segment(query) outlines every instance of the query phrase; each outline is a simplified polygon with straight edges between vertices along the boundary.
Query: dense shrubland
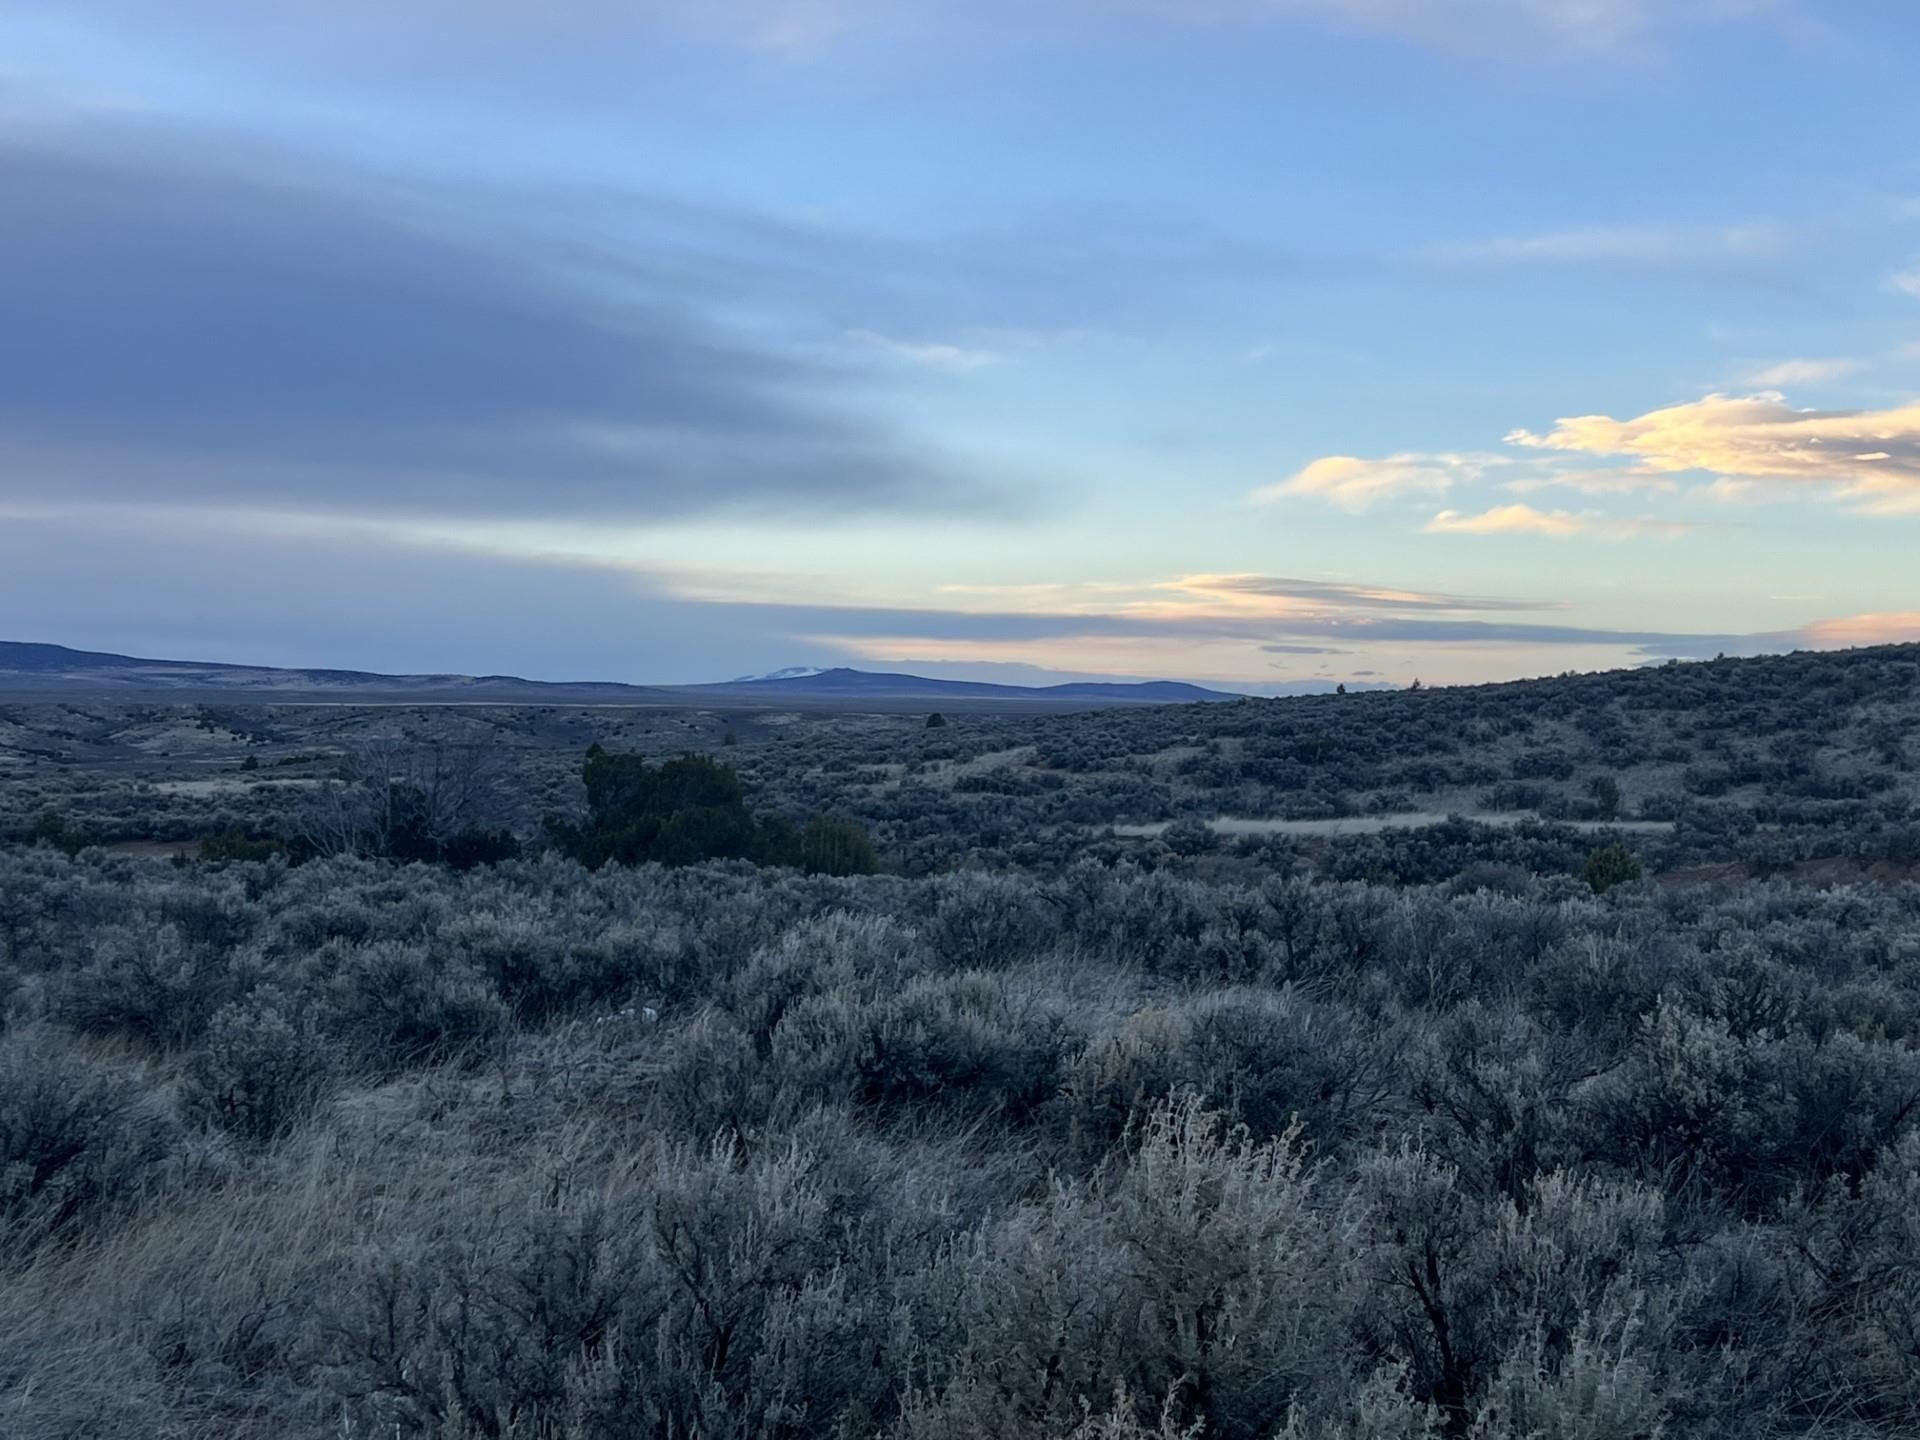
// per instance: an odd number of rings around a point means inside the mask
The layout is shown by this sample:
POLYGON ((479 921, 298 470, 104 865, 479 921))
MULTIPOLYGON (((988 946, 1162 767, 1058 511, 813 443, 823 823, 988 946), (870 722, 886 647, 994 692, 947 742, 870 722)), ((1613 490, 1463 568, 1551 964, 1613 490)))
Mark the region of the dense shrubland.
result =
POLYGON ((1221 881, 1087 859, 1052 872, 834 878, 737 862, 591 870, 552 854, 471 869, 350 857, 185 866, 41 846, 0 856, 0 1432, 10 1436, 965 1437, 1566 1437, 1904 1435, 1920 1426, 1920 887, 1590 885, 1508 867, 1400 886, 1263 872, 1221 881))
POLYGON ((658 764, 689 753, 720 756, 738 773, 753 814, 801 830, 817 814, 860 825, 895 872, 922 876, 965 865, 1055 873, 1087 854, 1119 855, 1110 826, 1233 818, 1293 820, 1409 814, 1530 816, 1537 828, 1522 836, 1476 833, 1449 858, 1406 832, 1294 848, 1332 876, 1429 881, 1465 851, 1486 862, 1578 875, 1595 841, 1576 826, 1637 821, 1631 848, 1653 872, 1732 863, 1760 875, 1834 866, 1910 872, 1920 863, 1920 752, 1910 737, 1920 720, 1920 646, 1689 664, 1501 685, 1020 717, 956 713, 932 728, 921 715, 839 716, 499 707, 411 708, 47 705, 0 708, 0 835, 23 840, 37 823, 62 845, 149 840, 275 843, 309 830, 315 793, 371 773, 435 772, 447 757, 485 755, 494 801, 479 835, 540 844, 545 815, 580 816, 587 806, 580 757, 593 743, 658 764))
POLYGON ((1903 648, 1503 686, 1019 719, 966 715, 785 720, 616 712, 47 707, 1 711, 0 1042, 0 1436, 892 1440, 1649 1440, 1656 1435, 1882 1437, 1920 1433, 1920 894, 1912 744, 1917 652, 1903 648), (1215 817, 1399 816, 1417 810, 1456 818, 1329 839, 1225 834, 1215 817), (98 842, 190 839, 200 859, 135 858, 98 842))

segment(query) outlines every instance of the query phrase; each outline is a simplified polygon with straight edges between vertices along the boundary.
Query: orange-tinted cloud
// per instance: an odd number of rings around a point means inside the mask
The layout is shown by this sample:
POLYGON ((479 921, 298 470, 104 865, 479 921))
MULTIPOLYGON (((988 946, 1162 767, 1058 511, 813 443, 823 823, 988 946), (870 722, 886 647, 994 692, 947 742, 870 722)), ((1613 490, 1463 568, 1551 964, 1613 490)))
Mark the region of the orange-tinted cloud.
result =
POLYGON ((1740 397, 1717 394, 1624 420, 1600 414, 1562 419, 1545 435, 1519 429, 1508 436, 1509 442, 1526 447, 1609 457, 1625 457, 1654 472, 1704 471, 1730 481, 1772 480, 1827 486, 1877 512, 1920 510, 1920 401, 1881 411, 1795 409, 1776 391, 1740 397))
POLYGON ((1701 527, 1687 522, 1665 521, 1647 517, 1613 519, 1589 513, 1578 513, 1562 510, 1542 511, 1524 503, 1512 503, 1471 515, 1450 509, 1439 512, 1424 526, 1425 533, 1476 535, 1527 535, 1561 538, 1582 535, 1609 540, 1641 538, 1675 538, 1701 527))
POLYGON ((1806 627, 1802 633, 1813 648, 1830 649, 1920 641, 1920 611, 1875 613, 1817 622, 1806 627))
POLYGON ((1501 456, 1402 453, 1375 460, 1351 456, 1327 456, 1315 460, 1285 480, 1255 491, 1252 498, 1263 503, 1289 498, 1314 498, 1358 514, 1383 500, 1411 494, 1438 494, 1481 477, 1491 467, 1512 463, 1501 456))
POLYGON ((1522 502, 1492 508, 1474 516, 1451 510, 1444 510, 1435 515, 1424 528, 1428 533, 1485 535, 1522 534, 1562 537, 1577 534, 1589 528, 1588 518, 1565 511, 1544 512, 1522 502))

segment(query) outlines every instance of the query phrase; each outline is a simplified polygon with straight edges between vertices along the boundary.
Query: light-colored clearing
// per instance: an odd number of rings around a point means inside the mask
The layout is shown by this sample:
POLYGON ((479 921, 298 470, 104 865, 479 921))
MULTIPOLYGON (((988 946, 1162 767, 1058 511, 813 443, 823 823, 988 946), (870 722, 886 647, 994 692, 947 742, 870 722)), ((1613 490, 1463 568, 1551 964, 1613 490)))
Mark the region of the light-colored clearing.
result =
MULTIPOLYGON (((1464 812, 1454 815, 1432 812, 1404 812, 1325 819, 1253 819, 1218 816, 1206 822, 1217 834, 1228 837, 1279 835, 1307 837, 1332 837, 1375 834, 1390 830, 1426 828, 1456 818, 1493 826, 1514 826, 1542 818, 1531 813, 1486 813, 1464 812)), ((1634 820, 1611 821, 1546 821, 1585 833, 1616 831, 1625 833, 1662 834, 1673 831, 1673 822, 1634 820)), ((1114 833, 1124 838, 1155 838, 1173 822, 1163 822, 1113 826, 1114 833)))
POLYGON ((101 847, 104 853, 142 858, 172 859, 177 858, 194 858, 199 855, 200 843, 195 841, 131 841, 111 843, 101 847))

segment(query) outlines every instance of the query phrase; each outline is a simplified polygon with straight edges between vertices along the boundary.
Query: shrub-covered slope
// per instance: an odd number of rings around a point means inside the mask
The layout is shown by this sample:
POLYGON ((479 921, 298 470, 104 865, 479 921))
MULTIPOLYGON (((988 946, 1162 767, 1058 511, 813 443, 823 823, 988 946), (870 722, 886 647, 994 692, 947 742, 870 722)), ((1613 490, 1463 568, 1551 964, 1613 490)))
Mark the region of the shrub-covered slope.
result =
POLYGON ((838 814, 864 824, 898 871, 919 875, 966 864, 1053 870, 1089 853, 1128 854, 1152 846, 1126 830, 1179 822, 1270 821, 1279 828, 1244 841, 1275 865, 1290 855, 1340 876, 1409 880, 1443 878, 1471 860, 1577 871, 1602 823, 1628 822, 1632 846, 1652 869, 1908 874, 1920 859, 1914 808, 1920 789, 1920 646, 1681 665, 1490 686, 1006 718, 963 714, 929 730, 923 716, 519 707, 0 706, 0 832, 24 837, 38 815, 58 810, 84 839, 181 842, 237 830, 257 838, 294 832, 314 795, 373 752, 484 753, 502 791, 501 822, 535 836, 542 814, 581 810, 580 759, 591 744, 662 759, 691 751, 720 756, 740 772, 756 809, 800 823, 813 814, 838 814), (1387 838, 1315 833, 1341 817, 1397 832, 1387 838), (1449 815, 1477 828, 1416 835, 1413 827, 1449 815))
POLYGON ((734 864, 589 872, 551 857, 464 872, 347 859, 189 867, 39 849, 0 856, 0 1235, 0 1431, 11 1436, 1174 1436, 1581 1436, 1909 1435, 1920 1422, 1920 1134, 1920 890, 1622 885, 1601 896, 1566 880, 1402 889, 1278 878, 1224 885, 1084 862, 1055 876, 809 878, 734 864))

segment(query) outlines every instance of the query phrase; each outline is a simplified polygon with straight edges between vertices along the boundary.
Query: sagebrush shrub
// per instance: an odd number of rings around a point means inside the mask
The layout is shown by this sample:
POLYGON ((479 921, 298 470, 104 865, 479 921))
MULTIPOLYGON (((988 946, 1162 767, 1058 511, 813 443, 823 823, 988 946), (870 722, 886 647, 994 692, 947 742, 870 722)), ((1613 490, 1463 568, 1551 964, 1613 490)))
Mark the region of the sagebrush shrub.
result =
POLYGON ((0 1222, 0 1259, 8 1245, 25 1242, 40 1231, 61 1229, 137 1195, 174 1151, 178 1126, 164 1102, 123 1069, 84 1058, 48 1035, 22 1032, 0 1037, 0 1222))
POLYGON ((338 1077, 333 1044, 321 1033, 311 1012, 293 996, 258 990, 245 999, 229 1004, 213 1016, 203 1043, 187 1067, 181 1093, 189 1114, 251 1142, 269 1142, 300 1124, 325 1101, 338 1077))

